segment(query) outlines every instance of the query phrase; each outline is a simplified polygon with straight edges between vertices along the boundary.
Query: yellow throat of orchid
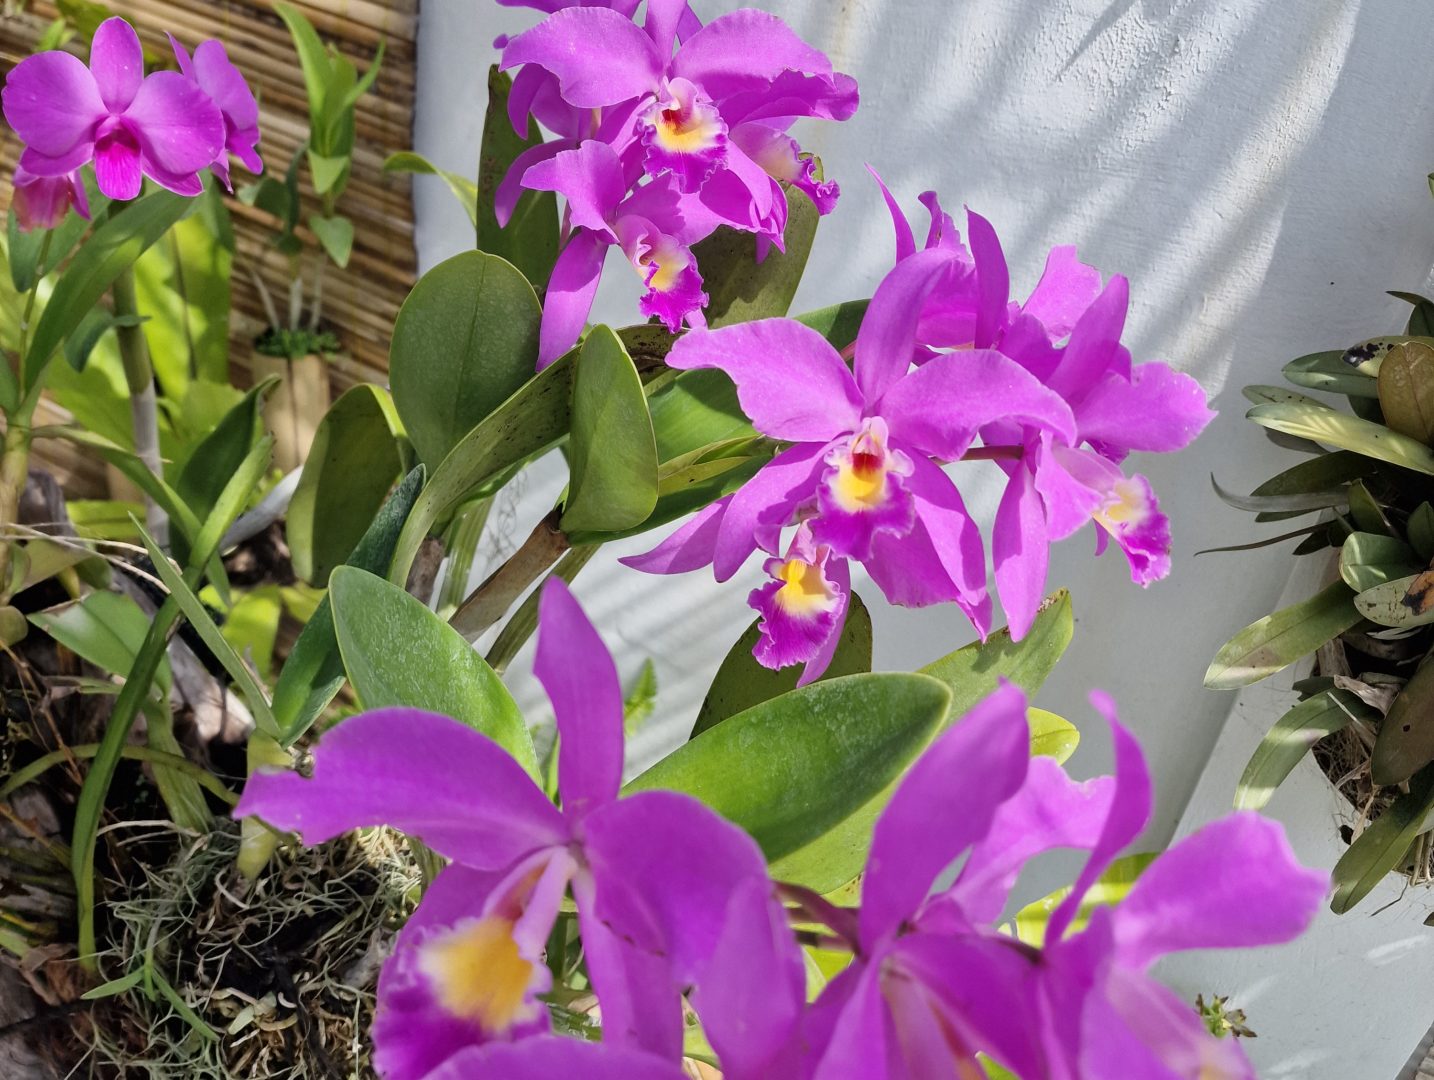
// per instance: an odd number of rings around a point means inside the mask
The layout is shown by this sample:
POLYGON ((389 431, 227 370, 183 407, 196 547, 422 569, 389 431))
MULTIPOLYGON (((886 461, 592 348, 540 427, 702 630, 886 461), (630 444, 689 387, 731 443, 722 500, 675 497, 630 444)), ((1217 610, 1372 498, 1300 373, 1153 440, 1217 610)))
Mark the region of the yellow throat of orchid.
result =
POLYGON ((1132 479, 1122 479, 1114 484, 1111 498, 1092 517, 1112 534, 1119 532, 1122 527, 1142 522, 1150 514, 1149 502, 1140 483, 1132 479))
POLYGON ((887 474, 889 470, 890 459, 885 442, 884 432, 868 428, 858 433, 851 441, 848 453, 838 466, 837 472, 830 482, 830 490, 838 506, 850 514, 874 509, 885 503, 887 496, 887 474))
POLYGON ((679 106, 664 108, 657 113, 653 127, 653 138, 659 147, 671 153, 690 154, 710 149, 716 145, 721 133, 722 124, 719 118, 712 110, 679 106))
POLYGON ((501 1033, 532 1016, 532 1006, 525 1001, 535 965, 523 958, 512 935, 513 922, 498 915, 462 922, 451 931, 423 944, 419 961, 421 971, 432 981, 439 1003, 452 1015, 476 1022, 489 1034, 501 1033))
POLYGON ((774 576, 784 584, 776 592, 776 599, 780 606, 791 615, 807 617, 828 610, 834 600, 820 566, 797 558, 792 558, 783 563, 774 576))

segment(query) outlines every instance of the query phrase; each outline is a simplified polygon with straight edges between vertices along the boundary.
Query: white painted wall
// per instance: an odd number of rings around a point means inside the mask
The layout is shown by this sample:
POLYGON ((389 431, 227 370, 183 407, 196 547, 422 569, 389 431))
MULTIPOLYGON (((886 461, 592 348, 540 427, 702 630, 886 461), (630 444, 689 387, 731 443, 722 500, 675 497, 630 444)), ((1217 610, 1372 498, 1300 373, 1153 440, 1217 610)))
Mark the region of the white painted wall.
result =
MULTIPOLYGON (((1169 837, 1231 706, 1231 695, 1203 690, 1200 679, 1216 647, 1235 630, 1270 609, 1289 573, 1283 549, 1194 557, 1195 550, 1254 538, 1250 517, 1224 507, 1210 492, 1209 474, 1244 491, 1288 461, 1242 420, 1241 384, 1276 381, 1284 360, 1397 327, 1402 307, 1382 290, 1419 288, 1428 275, 1434 244, 1434 209, 1423 177, 1434 165, 1434 66, 1427 61, 1434 9, 1422 0, 1290 4, 1285 0, 765 0, 863 85, 863 108, 846 125, 810 125, 798 133, 845 188, 841 205, 822 227, 797 310, 868 294, 891 261, 890 226, 862 162, 873 162, 907 205, 932 186, 955 208, 965 202, 990 217, 1004 241, 1017 289, 1032 285, 1050 245, 1075 242, 1086 260, 1133 280, 1129 344, 1138 359, 1166 358, 1201 379, 1222 415, 1191 452, 1136 463, 1151 476, 1174 523, 1176 546, 1173 577, 1145 592, 1129 583, 1118 553, 1095 561, 1085 534, 1058 548, 1051 581, 1073 590, 1078 620, 1076 641, 1042 701, 1090 727, 1083 693, 1095 685, 1113 691, 1152 760, 1162 802, 1154 838, 1169 837)), ((751 617, 743 599, 758 570, 719 589, 705 576, 655 580, 618 567, 614 556, 646 546, 635 542, 604 553, 579 578, 578 590, 630 678, 646 654, 657 660, 665 727, 650 729, 632 750, 645 759, 681 736, 723 652, 751 617)), ((530 26, 537 15, 477 0, 425 0, 421 24, 417 148, 448 169, 472 170, 482 118, 484 75, 495 35, 530 26)), ((915 613, 878 607, 879 664, 913 668, 972 637, 956 608, 915 613)), ((425 267, 469 245, 470 229, 440 181, 418 178, 418 242, 425 267)), ((518 539, 558 493, 560 469, 532 476, 507 533, 518 539)), ((611 273, 596 316, 617 324, 636 321, 626 274, 611 273)), ((995 475, 974 468, 969 500, 987 515, 994 510, 995 475)), ((1088 772, 1106 767, 1104 740, 1093 735, 1073 763, 1088 772)), ((696 0, 706 18, 740 6, 732 0, 696 0)))

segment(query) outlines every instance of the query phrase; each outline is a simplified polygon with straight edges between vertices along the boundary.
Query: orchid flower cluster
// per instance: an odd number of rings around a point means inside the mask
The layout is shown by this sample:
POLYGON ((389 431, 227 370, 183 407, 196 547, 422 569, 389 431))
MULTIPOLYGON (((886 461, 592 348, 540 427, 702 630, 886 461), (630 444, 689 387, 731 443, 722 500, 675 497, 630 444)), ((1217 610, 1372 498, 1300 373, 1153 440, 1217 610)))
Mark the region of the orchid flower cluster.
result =
POLYGON ((1111 539, 1126 553, 1133 581, 1144 586, 1169 574, 1170 528, 1145 477, 1125 474, 1119 465, 1131 451, 1173 452, 1189 444, 1213 417, 1198 382, 1158 361, 1135 365, 1120 339, 1127 313, 1128 283, 1117 274, 1106 283, 1067 246, 1052 250, 1040 281, 1023 304, 1010 301, 1008 267, 994 230, 982 216, 968 212, 968 250, 933 192, 922 196, 932 219, 924 250, 916 252, 910 224, 882 183, 896 227, 897 264, 876 290, 855 343, 852 367, 819 333, 791 319, 770 319, 687 333, 674 347, 667 363, 676 369, 716 368, 729 375, 756 430, 787 446, 739 490, 704 509, 654 550, 623 562, 649 573, 680 573, 711 564, 718 581, 728 580, 758 547, 773 556, 764 565, 771 580, 748 598, 763 620, 755 656, 769 668, 804 663, 803 684, 823 674, 837 645, 850 595, 849 561, 860 562, 891 604, 917 607, 954 600, 984 639, 992 620, 983 540, 944 464, 981 459, 994 461, 1008 476, 991 537, 995 579, 1014 639, 1026 634, 1045 591, 1049 545, 1094 522, 1098 554, 1111 539))
POLYGON ((104 21, 92 36, 89 65, 68 53, 52 49, 23 59, 6 78, 3 94, 3 116, 25 144, 14 177, 14 206, 21 229, 54 228, 72 207, 83 217, 89 218, 88 196, 79 170, 92 162, 99 191, 111 200, 130 200, 139 196, 144 177, 177 194, 196 197, 203 191, 202 171, 211 170, 230 191, 229 156, 232 152, 252 173, 263 169, 256 149, 259 138, 257 102, 220 41, 204 40, 191 55, 177 39, 169 37, 180 70, 144 73, 144 52, 133 26, 116 16, 104 21))
POLYGON ((857 908, 843 907, 802 887, 772 884, 754 840, 688 794, 647 790, 619 798, 623 756, 623 702, 612 658, 565 585, 554 578, 542 591, 535 669, 556 715, 559 807, 501 746, 453 719, 409 709, 382 709, 347 720, 319 740, 310 779, 288 771, 254 774, 237 809, 317 843, 359 826, 391 824, 450 858, 399 935, 380 979, 374 1037, 376 1066, 390 1080, 426 1077, 601 1075, 680 1077, 686 1011, 694 1012, 729 1078, 983 1076, 983 1057, 1025 1077, 1252 1077, 1238 1043, 1209 1035, 1198 1013, 1148 974, 1157 958, 1179 950, 1275 944, 1302 933, 1327 890, 1326 876, 1299 867, 1279 826, 1248 811, 1215 822, 1158 856, 1118 908, 1097 908, 1079 930, 1075 923, 1089 889, 1149 820, 1152 788, 1142 755, 1104 695, 1091 696, 1115 737, 1116 774, 1077 784, 1051 758, 1030 758, 1025 697, 1008 683, 951 726, 912 767, 876 823, 857 908), (1019 941, 999 924, 1020 871, 1036 855, 1059 847, 1086 851, 1084 868, 1050 917, 1043 949, 1019 941), (556 1038, 548 1002, 561 999, 544 949, 566 920, 575 920, 604 1033, 600 1046, 556 1038), (809 1003, 796 923, 804 940, 850 953, 850 963, 809 1003))
POLYGON ((676 332, 685 324, 701 327, 707 298, 691 246, 723 226, 754 233, 760 245, 782 245, 789 207, 782 182, 804 192, 824 215, 837 203, 838 185, 818 179, 816 164, 785 131, 800 117, 846 120, 858 106, 857 84, 773 15, 744 8, 703 26, 684 0, 649 0, 641 28, 633 20, 636 2, 620 0, 609 4, 525 3, 552 12, 540 24, 510 40, 502 39, 502 69, 516 69, 508 111, 515 130, 526 136, 531 115, 558 136, 518 155, 498 191, 495 209, 500 224, 507 222, 523 189, 559 192, 566 200, 565 241, 546 291, 538 364, 546 365, 571 348, 583 332, 609 247, 619 247, 646 288, 639 309, 676 332))

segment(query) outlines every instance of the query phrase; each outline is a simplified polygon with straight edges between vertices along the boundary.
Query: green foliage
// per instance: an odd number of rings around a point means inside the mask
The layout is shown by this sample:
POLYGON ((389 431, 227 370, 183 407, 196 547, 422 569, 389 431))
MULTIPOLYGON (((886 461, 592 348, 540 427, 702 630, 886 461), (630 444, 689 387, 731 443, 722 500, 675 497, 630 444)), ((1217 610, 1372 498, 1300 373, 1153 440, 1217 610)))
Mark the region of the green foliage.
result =
POLYGON ((278 327, 269 327, 254 341, 255 351, 262 355, 291 360, 298 360, 310 355, 329 356, 339 353, 343 348, 336 335, 327 331, 316 331, 302 328, 290 329, 278 327))
MULTIPOLYGON (((385 172, 408 173, 438 176, 442 178, 464 209, 475 229, 478 224, 478 204, 479 192, 477 184, 466 176, 439 168, 420 154, 410 151, 401 151, 389 155, 383 166, 385 172)), ((504 252, 490 250, 490 253, 509 258, 504 252)), ((540 288, 544 282, 534 281, 534 288, 540 288)))
POLYGON ((1335 582, 1313 597, 1258 620, 1237 634, 1221 648, 1207 670, 1204 681, 1206 687, 1213 689, 1235 689, 1261 680, 1289 665, 1356 624, 1361 616, 1351 603, 1354 593, 1342 582, 1335 582))
POLYGON ((414 287, 399 312, 390 347, 390 377, 396 407, 421 459, 433 470, 467 434, 530 380, 536 367, 541 310, 531 285, 515 267, 498 257, 474 250, 453 257, 427 271, 414 287))
POLYGON ((1335 866, 1333 876, 1335 888, 1330 908, 1339 915, 1349 911, 1368 895, 1383 878, 1406 862, 1410 848, 1419 835, 1434 827, 1434 765, 1423 769, 1412 778, 1407 792, 1398 796, 1390 806, 1355 838, 1335 866))
POLYGON ((1378 719, 1379 711, 1367 705, 1350 691, 1331 688, 1302 701, 1287 711, 1265 735, 1256 749, 1237 784, 1235 802, 1236 809, 1260 810, 1267 804, 1278 787, 1310 749, 1321 739, 1342 729, 1356 720, 1368 723, 1378 719))
POLYGON ((560 526, 566 531, 617 531, 644 523, 654 509, 658 496, 658 457, 651 419, 639 374, 616 334, 602 325, 590 331, 580 348, 573 375, 569 455, 571 478, 560 526))
POLYGON ((448 715, 486 735, 505 748, 535 778, 538 774, 536 758, 525 721, 503 683, 466 641, 415 597, 375 575, 353 567, 339 567, 331 578, 330 593, 335 629, 346 672, 364 708, 371 709, 400 705, 448 715))
MULTIPOLYGON (((56 641, 101 670, 122 675, 129 672, 147 634, 151 620, 130 597, 109 591, 94 591, 79 600, 29 615, 29 620, 56 641)), ((171 680, 167 658, 161 658, 156 666, 154 681, 163 696, 168 696, 171 680)))
POLYGON ((784 234, 785 252, 772 247, 761 262, 757 261, 758 244, 765 241, 748 232, 723 227, 693 247, 709 298, 705 313, 709 325, 715 327, 786 314, 799 284, 809 256, 819 219, 816 207, 804 193, 795 188, 785 188, 789 213, 784 234))
POLYGON ((704 731, 626 786, 625 791, 668 789, 694 794, 755 838, 769 859, 778 860, 821 838, 898 777, 927 744, 947 713, 951 694, 939 681, 918 674, 868 673, 820 682, 763 702, 704 731))
POLYGON ((295 572, 301 580, 323 585, 334 568, 347 560, 403 471, 403 455, 398 441, 402 428, 388 393, 379 387, 363 383, 348 390, 333 405, 318 427, 286 517, 286 536, 295 572))
MULTIPOLYGON (((553 192, 525 191, 518 200, 507 226, 499 226, 494 207, 497 188, 519 154, 543 141, 536 124, 531 122, 527 138, 515 133, 507 113, 507 102, 513 79, 493 65, 488 70, 488 99, 479 157, 477 183, 474 188, 471 215, 475 222, 478 249, 507 259, 527 277, 535 289, 545 289, 558 253, 559 225, 556 196, 553 192)), ((444 173, 451 188, 466 202, 466 181, 463 191, 444 173)))

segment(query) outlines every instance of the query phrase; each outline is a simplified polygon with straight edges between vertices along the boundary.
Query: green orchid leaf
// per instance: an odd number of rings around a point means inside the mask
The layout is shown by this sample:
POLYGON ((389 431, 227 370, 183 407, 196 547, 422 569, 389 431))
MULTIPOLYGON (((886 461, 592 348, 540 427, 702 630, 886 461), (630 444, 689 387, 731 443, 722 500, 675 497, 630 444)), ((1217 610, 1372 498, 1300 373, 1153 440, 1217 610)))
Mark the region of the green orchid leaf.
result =
POLYGON ((1300 387, 1342 394, 1353 397, 1378 398, 1377 384, 1373 378, 1346 363, 1342 351, 1325 351, 1304 356, 1292 361, 1281 370, 1288 382, 1300 387))
POLYGON ((800 282, 820 220, 815 206, 805 194, 794 188, 786 188, 788 215, 784 235, 785 253, 772 246, 761 263, 757 261, 758 238, 752 233, 723 227, 693 247, 709 300, 705 311, 708 324, 714 328, 740 322, 786 315, 800 282))
POLYGON ((1396 696, 1380 726, 1371 761, 1371 779, 1376 785, 1389 786, 1403 783, 1434 760, 1434 665, 1425 660, 1396 696))
POLYGON ((1410 516, 1406 528, 1406 535, 1409 543, 1421 560, 1428 561, 1434 558, 1434 506, 1427 502, 1420 504, 1410 516))
MULTIPOLYGON (((1158 857, 1158 853, 1141 853, 1124 857, 1113 862, 1084 896, 1071 923, 1070 931, 1077 934, 1088 925, 1091 915, 1098 907, 1115 905, 1125 898, 1146 868, 1158 857)), ((1025 906, 1014 917, 1015 934, 1020 941, 1034 947, 1042 947, 1050 917, 1071 892, 1071 887, 1067 886, 1025 906)))
MULTIPOLYGON (((951 691, 950 707, 943 724, 948 727, 999 686, 1002 677, 1032 694, 1041 686, 1073 637, 1073 620, 1069 594, 1063 589, 1045 599, 1030 630, 1020 642, 1012 642, 1007 628, 993 632, 984 643, 975 642, 923 667, 919 673, 934 677, 951 691)), ((824 894, 851 882, 863 869, 875 821, 895 791, 894 780, 825 834, 773 863, 773 878, 802 884, 824 894)))
POLYGON ((546 289, 559 249, 559 219, 555 192, 546 191, 523 191, 506 226, 499 226, 494 207, 497 188, 519 154, 543 142, 536 123, 531 121, 527 138, 516 134, 508 117, 508 98, 513 78, 493 64, 488 71, 488 101, 481 141, 474 211, 478 249, 506 259, 523 273, 536 289, 546 289))
POLYGON ((331 260, 340 268, 347 268, 352 253, 354 238, 354 226, 352 220, 341 215, 329 216, 311 215, 308 222, 310 228, 331 260))
POLYGON ((1342 579, 1353 590, 1360 592, 1394 579, 1414 574, 1420 569, 1420 564, 1412 549, 1402 541, 1390 536, 1357 531, 1345 540, 1340 553, 1340 571, 1342 579))
POLYGON ((656 505, 659 484, 657 449, 646 398, 636 369, 618 337, 608 327, 598 326, 588 334, 580 349, 573 376, 569 453, 571 473, 569 491, 560 525, 566 531, 598 531, 627 529, 645 522, 656 505))
POLYGON ((1360 615, 1383 626, 1397 628, 1417 627, 1434 623, 1434 570, 1392 579, 1359 592, 1354 598, 1354 607, 1360 615))
POLYGON ((402 428, 388 393, 379 386, 360 384, 343 393, 321 421, 292 498, 286 520, 286 536, 295 572, 305 582, 324 584, 334 568, 347 560, 403 471, 403 454, 398 441, 402 428))
POLYGON ((1434 441, 1434 349, 1426 344, 1411 341, 1397 346, 1389 351, 1381 362, 1377 381, 1380 407, 1386 427, 1426 445, 1434 441))
POLYGON ((1385 876, 1393 872, 1406 860, 1410 846, 1419 835, 1434 826, 1434 767, 1425 767, 1410 780, 1408 792, 1400 795, 1379 817, 1354 839, 1333 870, 1334 892, 1330 907, 1337 915, 1348 912, 1370 893, 1385 876))
POLYGON ((1354 451, 1368 457, 1434 476, 1434 450, 1415 440, 1375 423, 1342 413, 1298 405, 1259 405, 1249 410, 1246 417, 1261 426, 1321 444, 1354 451))
POLYGON ((99 303, 113 282, 176 223, 194 210, 196 201, 165 190, 141 196, 108 219, 85 240, 58 281, 37 323, 25 357, 24 370, 26 374, 25 391, 31 389, 49 358, 99 303))
POLYGON ((1352 603, 1355 593, 1342 582, 1334 582, 1312 598, 1290 606, 1258 620, 1239 632, 1222 647, 1207 669, 1203 684, 1209 689, 1234 689, 1260 681, 1310 653, 1360 621, 1361 615, 1352 603))
POLYGON ((1052 757, 1059 764, 1064 764, 1077 749, 1080 739, 1079 730, 1066 719, 1048 711, 1029 707, 1027 714, 1031 743, 1031 755, 1052 757))
POLYGON ((419 600, 380 577, 355 567, 343 566, 333 571, 329 594, 337 639, 347 675, 364 709, 402 706, 448 715, 491 738, 509 752, 534 778, 538 776, 536 756, 524 719, 501 680, 466 641, 419 600))
POLYGON ((130 327, 142 325, 147 318, 139 315, 114 315, 106 308, 96 308, 87 315, 71 335, 66 339, 63 350, 67 363, 77 372, 83 371, 95 347, 104 335, 119 327, 130 327))
POLYGON ((1260 810, 1266 806, 1278 787, 1306 754, 1321 739, 1342 729, 1356 719, 1369 723, 1379 720, 1379 713, 1348 690, 1330 689, 1300 702, 1287 711, 1262 738, 1237 784, 1234 805, 1237 810, 1260 810))
MULTIPOLYGON (((439 168, 422 155, 409 151, 391 154, 384 162, 383 171, 438 176, 442 178, 464 209, 475 229, 478 223, 478 186, 466 176, 439 168)), ((504 252, 489 252, 507 258, 504 252)))
POLYGON ((465 436, 534 377, 541 312, 535 293, 523 274, 502 258, 474 250, 447 259, 424 274, 407 297, 397 317, 390 350, 390 378, 394 401, 407 431, 422 460, 433 470, 465 436))
MULTIPOLYGON (((123 675, 129 672, 149 629, 151 619, 130 597, 114 592, 94 591, 81 599, 28 615, 29 621, 80 657, 107 672, 123 675)), ((172 681, 167 658, 160 658, 155 680, 162 694, 167 696, 172 681)))
POLYGON ((700 799, 753 836, 769 859, 779 859, 822 837, 895 780, 928 743, 948 711, 951 694, 939 681, 918 674, 866 673, 820 682, 760 703, 703 732, 627 785, 625 792, 660 789, 683 791, 700 799))
POLYGON ((869 298, 842 303, 795 316, 794 320, 817 330, 835 349, 843 350, 855 342, 862 321, 870 302, 869 298))
MULTIPOLYGON (((774 671, 759 664, 752 654, 759 639, 760 619, 754 621, 731 648, 722 662, 701 706, 692 733, 693 738, 727 719, 759 704, 795 690, 803 667, 796 665, 774 671)), ((870 614, 858 595, 853 593, 839 641, 831 662, 818 681, 871 671, 873 632, 870 614)))
POLYGON ((1257 384, 1242 387, 1242 395, 1252 404, 1301 404, 1316 408, 1333 408, 1329 404, 1285 387, 1257 384))
MULTIPOLYGON (((346 678, 335 632, 330 598, 325 594, 296 640, 275 684, 272 705, 283 745, 289 746, 307 731, 340 690, 346 678)), ((423 486, 424 467, 420 464, 406 476, 379 510, 345 564, 374 573, 386 571, 401 530, 423 486)))

